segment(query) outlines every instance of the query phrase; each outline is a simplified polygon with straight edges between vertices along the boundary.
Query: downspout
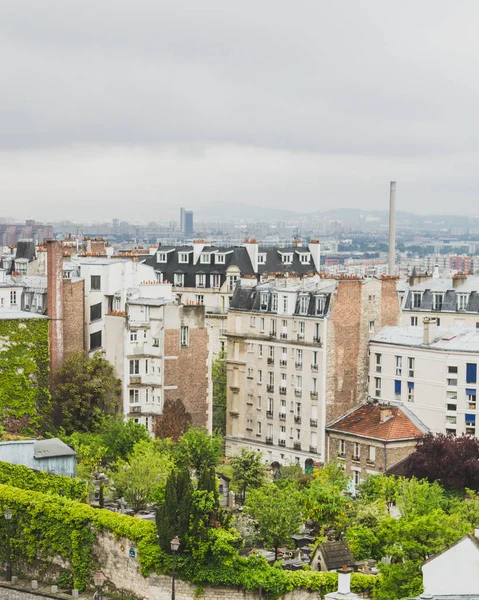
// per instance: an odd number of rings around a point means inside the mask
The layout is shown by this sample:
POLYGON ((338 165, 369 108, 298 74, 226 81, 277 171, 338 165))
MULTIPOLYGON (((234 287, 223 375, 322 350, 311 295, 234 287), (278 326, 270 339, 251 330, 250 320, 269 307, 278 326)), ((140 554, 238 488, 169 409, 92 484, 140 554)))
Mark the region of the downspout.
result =
POLYGON ((326 372, 327 374, 327 350, 328 328, 328 316, 326 316, 324 320, 323 333, 323 342, 322 387, 323 390, 321 408, 321 423, 322 430, 321 453, 321 458, 323 462, 325 462, 326 456, 326 444, 325 439, 326 433, 325 429, 326 425, 326 397, 327 389, 326 385, 327 379, 326 372))

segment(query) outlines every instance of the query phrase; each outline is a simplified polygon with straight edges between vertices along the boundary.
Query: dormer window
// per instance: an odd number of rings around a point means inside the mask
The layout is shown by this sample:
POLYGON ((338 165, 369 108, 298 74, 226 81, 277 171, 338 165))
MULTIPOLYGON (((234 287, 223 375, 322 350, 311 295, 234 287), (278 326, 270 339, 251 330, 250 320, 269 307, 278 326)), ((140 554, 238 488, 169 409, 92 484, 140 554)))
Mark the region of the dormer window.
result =
POLYGON ((200 263, 203 264, 210 264, 210 254, 201 254, 200 257, 200 263))
POLYGON ((179 255, 178 260, 179 263, 186 264, 189 262, 189 254, 187 253, 181 253, 180 251, 179 255))
POLYGON ((166 263, 167 261, 167 253, 165 252, 158 252, 157 255, 157 262, 160 263, 166 263))
POLYGON ((282 254, 282 263, 285 264, 292 264, 293 260, 293 255, 292 253, 288 253, 286 254, 282 254))
POLYGON ((299 299, 299 310, 300 314, 307 314, 309 302, 309 296, 307 295, 301 295, 299 299))
POLYGON ((317 297, 316 298, 316 314, 323 314, 324 312, 325 306, 325 302, 326 300, 324 296, 319 296, 317 297))
POLYGON ((457 310, 462 311, 466 310, 467 308, 468 299, 468 295, 466 294, 458 294, 457 297, 457 310))
POLYGON ((271 309, 273 312, 277 312, 278 308, 278 296, 277 294, 273 294, 272 297, 272 304, 271 309))
POLYGON ((258 265, 265 265, 266 263, 266 254, 258 254, 258 265))
POLYGON ((422 293, 420 292, 413 292, 413 298, 412 307, 415 308, 420 308, 421 304, 422 297, 422 293))
POLYGON ((268 293, 260 293, 260 310, 262 310, 266 311, 268 308, 268 293))
POLYGON ((217 254, 215 257, 215 263, 218 264, 225 264, 225 255, 223 254, 217 254))
POLYGON ((437 311, 442 310, 443 304, 443 300, 444 294, 440 293, 434 293, 433 298, 433 310, 437 311))
POLYGON ((300 257, 300 263, 303 264, 310 264, 310 259, 311 255, 308 253, 303 253, 299 255, 300 257))

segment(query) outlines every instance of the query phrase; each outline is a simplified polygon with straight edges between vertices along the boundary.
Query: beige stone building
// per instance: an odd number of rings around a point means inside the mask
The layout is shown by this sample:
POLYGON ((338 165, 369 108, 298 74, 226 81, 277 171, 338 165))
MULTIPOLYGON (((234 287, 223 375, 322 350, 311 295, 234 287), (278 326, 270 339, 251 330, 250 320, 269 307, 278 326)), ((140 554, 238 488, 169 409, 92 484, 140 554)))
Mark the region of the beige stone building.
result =
POLYGON ((364 400, 367 394, 368 380, 368 343, 371 336, 385 325, 397 323, 399 307, 395 278, 371 279, 346 278, 336 279, 314 276, 301 279, 284 278, 257 285, 245 279, 235 290, 228 315, 227 420, 226 453, 232 455, 243 445, 262 451, 267 462, 280 464, 297 463, 304 467, 315 461, 325 461, 325 425, 364 400))
POLYGON ((415 450, 418 439, 428 432, 428 428, 405 406, 393 405, 371 401, 367 401, 348 412, 326 426, 326 432, 327 462, 338 460, 344 463, 345 472, 352 475, 352 484, 355 488, 367 475, 383 473, 408 456, 415 450))

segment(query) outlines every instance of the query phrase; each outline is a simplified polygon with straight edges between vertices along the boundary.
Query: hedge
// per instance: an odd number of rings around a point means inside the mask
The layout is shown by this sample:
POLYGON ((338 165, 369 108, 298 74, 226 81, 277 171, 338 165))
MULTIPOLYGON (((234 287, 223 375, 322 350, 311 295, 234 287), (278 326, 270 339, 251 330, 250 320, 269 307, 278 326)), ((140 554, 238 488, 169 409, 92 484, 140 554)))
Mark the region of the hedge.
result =
POLYGON ((88 484, 80 479, 33 470, 23 465, 15 465, 0 461, 0 484, 4 484, 23 489, 47 493, 62 495, 73 500, 86 501, 88 496, 88 484))
MULTIPOLYGON (((98 565, 94 565, 93 548, 98 532, 107 531, 117 537, 126 537, 137 545, 139 566, 144 577, 154 572, 170 575, 171 556, 162 551, 157 542, 155 523, 100 509, 62 497, 0 485, 0 511, 11 507, 14 513, 11 523, 11 537, 14 556, 20 557, 31 563, 39 559, 44 561, 57 554, 70 563, 76 589, 85 589, 98 565)), ((262 556, 253 553, 247 558, 240 556, 231 542, 232 534, 225 530, 210 528, 205 545, 207 549, 201 557, 178 555, 177 574, 184 580, 200 586, 221 586, 241 588, 247 591, 257 590, 261 586, 268 598, 277 598, 288 591, 298 588, 319 591, 321 595, 337 589, 337 573, 305 571, 290 572, 276 566, 270 567, 262 556)), ((352 576, 352 590, 358 592, 372 590, 376 584, 376 577, 358 574, 352 576)), ((0 554, 5 554, 5 520, 0 527, 0 554)))

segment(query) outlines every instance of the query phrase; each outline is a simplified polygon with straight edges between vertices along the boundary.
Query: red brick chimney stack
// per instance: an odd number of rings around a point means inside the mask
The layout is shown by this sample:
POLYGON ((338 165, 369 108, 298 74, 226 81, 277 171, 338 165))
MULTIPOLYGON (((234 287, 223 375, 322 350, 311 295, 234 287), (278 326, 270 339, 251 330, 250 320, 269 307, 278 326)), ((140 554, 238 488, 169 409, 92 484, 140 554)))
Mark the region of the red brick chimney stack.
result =
POLYGON ((62 242, 53 239, 47 241, 47 313, 50 318, 50 368, 51 376, 62 365, 63 361, 63 255, 62 242))

